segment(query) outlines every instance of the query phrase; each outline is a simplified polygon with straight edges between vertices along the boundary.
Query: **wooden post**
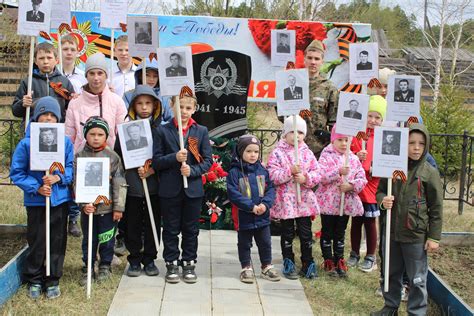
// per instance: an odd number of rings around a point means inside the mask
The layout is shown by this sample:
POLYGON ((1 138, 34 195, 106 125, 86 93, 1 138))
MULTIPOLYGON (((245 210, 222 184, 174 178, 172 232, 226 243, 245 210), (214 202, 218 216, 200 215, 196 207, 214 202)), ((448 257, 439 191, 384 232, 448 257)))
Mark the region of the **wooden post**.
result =
MULTIPOLYGON (((387 209, 386 212, 386 218, 385 237, 384 266, 384 292, 388 292, 389 290, 389 273, 390 251, 390 241, 391 219, 391 209, 387 209)), ((387 189, 387 196, 391 196, 392 194, 392 178, 388 178, 387 189)))
MULTIPOLYGON (((184 145, 183 132, 181 119, 180 106, 180 97, 179 94, 176 98, 176 105, 175 103, 176 109, 176 118, 178 122, 178 129, 180 146, 180 150, 182 150, 184 149, 184 145)), ((183 175, 183 184, 185 189, 188 188, 188 184, 187 177, 183 175)), ((187 162, 182 162, 182 165, 185 165, 186 163, 187 162)))
POLYGON ((88 235, 87 262, 87 299, 90 299, 91 295, 92 270, 93 269, 92 264, 92 253, 93 223, 93 213, 91 213, 87 216, 89 216, 88 221, 88 235))
MULTIPOLYGON (((46 276, 50 276, 50 225, 50 198, 48 195, 46 198, 46 215, 45 213, 46 237, 46 276)), ((49 170, 46 170, 45 175, 46 173, 46 176, 50 175, 50 174, 49 170)))
MULTIPOLYGON (((30 40, 29 65, 28 72, 27 91, 27 95, 31 95, 32 91, 32 83, 33 69, 34 55, 35 39, 37 39, 33 36, 31 36, 30 40)), ((31 107, 29 106, 30 107, 26 107, 25 122, 25 132, 29 124, 31 107)))
POLYGON ((58 53, 59 63, 60 71, 63 75, 64 72, 63 69, 62 52, 61 35, 61 33, 59 29, 58 30, 58 53))
POLYGON ((143 178, 142 181, 146 199, 150 220, 152 230, 156 249, 158 253, 159 243, 158 235, 157 231, 151 202, 147 183, 146 178, 143 178))
MULTIPOLYGON (((293 115, 293 120, 294 144, 294 153, 295 161, 299 168, 299 155, 298 151, 299 147, 298 139, 297 120, 297 114, 293 115)), ((301 203, 301 191, 300 184, 296 183, 297 202, 300 203, 301 203)))
POLYGON ((146 85, 146 57, 143 57, 143 61, 142 76, 142 85, 146 85))
MULTIPOLYGON (((340 207, 339 212, 339 216, 343 216, 344 214, 344 208, 345 192, 342 192, 341 195, 340 207)), ((345 156, 344 167, 346 167, 348 166, 349 154, 350 148, 351 138, 349 138, 348 146, 344 155, 345 156)), ((344 174, 343 179, 344 184, 346 181, 346 177, 344 174)))
POLYGON ((113 77, 114 69, 113 65, 114 63, 114 29, 111 29, 111 48, 110 52, 111 60, 111 70, 109 75, 110 77, 110 83, 112 86, 113 81, 113 77))

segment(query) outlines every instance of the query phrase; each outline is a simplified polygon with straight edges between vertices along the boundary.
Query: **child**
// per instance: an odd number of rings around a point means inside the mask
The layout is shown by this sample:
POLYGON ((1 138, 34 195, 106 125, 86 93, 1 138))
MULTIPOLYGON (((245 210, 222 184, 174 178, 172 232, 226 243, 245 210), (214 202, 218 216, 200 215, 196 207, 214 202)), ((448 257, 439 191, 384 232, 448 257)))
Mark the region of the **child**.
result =
POLYGON ((359 265, 359 269, 365 272, 371 272, 377 268, 376 261, 377 232, 376 223, 376 218, 381 215, 376 200, 376 193, 380 178, 371 176, 371 171, 373 152, 374 128, 382 124, 386 111, 387 101, 381 96, 375 95, 370 97, 366 133, 368 137, 366 141, 366 149, 362 149, 362 141, 354 137, 352 140, 351 149, 357 156, 362 163, 368 183, 359 195, 364 207, 364 212, 362 216, 358 216, 352 217, 351 234, 351 252, 347 264, 350 268, 357 266, 360 258, 359 252, 360 248, 362 225, 365 227, 367 243, 367 253, 362 264, 359 265))
POLYGON ((128 35, 121 35, 116 39, 114 45, 114 54, 118 61, 117 63, 113 63, 113 70, 112 68, 113 77, 112 81, 110 85, 113 89, 113 91, 121 97, 123 97, 125 91, 129 91, 135 87, 135 80, 134 73, 137 67, 135 66, 129 53, 128 42, 128 35))
MULTIPOLYGON (((33 299, 39 299, 42 290, 46 289, 46 297, 52 299, 60 296, 59 280, 62 275, 67 239, 66 231, 68 210, 68 203, 71 199, 71 193, 69 187, 73 178, 73 146, 69 139, 65 136, 65 170, 64 175, 57 170, 47 177, 43 171, 30 171, 30 130, 28 126, 25 137, 19 143, 15 150, 10 171, 10 177, 14 184, 21 188, 24 192, 24 204, 27 210, 27 239, 29 247, 29 253, 23 269, 23 280, 29 284, 29 296, 33 299), (45 233, 45 214, 46 196, 50 196, 50 276, 45 276, 45 233)), ((52 97, 43 97, 38 100, 32 119, 33 122, 46 123, 56 123, 61 121, 61 111, 57 100, 52 97)))
POLYGON ((322 232, 320 244, 324 261, 323 266, 325 271, 332 276, 346 277, 347 266, 344 260, 344 250, 345 232, 349 218, 349 216, 359 216, 363 214, 364 210, 360 199, 358 193, 362 191, 367 182, 364 171, 360 162, 356 155, 347 150, 349 145, 349 137, 341 134, 336 133, 336 125, 331 130, 331 144, 324 148, 319 161, 320 166, 321 178, 320 184, 315 192, 320 205, 322 228, 322 232), (345 192, 344 207, 344 215, 339 217, 339 212, 342 191, 345 192), (345 160, 348 153, 348 166, 344 166, 345 160))
POLYGON ((80 94, 83 86, 87 83, 84 72, 76 66, 76 60, 78 56, 78 41, 73 35, 69 34, 61 37, 62 57, 62 72, 69 80, 73 86, 75 93, 80 94))
POLYGON ((251 264, 251 256, 252 238, 254 238, 258 248, 261 264, 262 277, 271 281, 279 281, 280 277, 278 271, 272 266, 271 245, 270 220, 270 208, 272 207, 275 197, 275 191, 267 170, 263 166, 259 160, 259 154, 260 142, 254 135, 244 135, 239 138, 234 156, 231 164, 231 168, 227 177, 227 189, 229 200, 238 207, 238 220, 239 224, 238 239, 238 245, 239 259, 242 269, 240 275, 240 280, 245 283, 254 283, 254 273, 251 264))
POLYGON ((34 60, 35 66, 33 70, 32 85, 32 91, 30 95, 27 94, 27 85, 28 77, 22 80, 16 93, 12 108, 12 112, 14 116, 25 119, 26 111, 27 106, 33 108, 35 101, 44 96, 52 96, 57 100, 60 106, 61 116, 60 122, 64 122, 66 110, 71 96, 74 92, 74 88, 69 80, 65 77, 56 69, 57 59, 57 52, 52 44, 45 42, 37 45, 34 50, 34 60), (53 88, 54 84, 60 84, 62 87, 53 88), (58 93, 60 89, 62 93, 58 93))
POLYGON ((387 180, 381 180, 377 192, 377 201, 382 209, 391 209, 390 253, 389 280, 389 291, 383 293, 385 302, 384 308, 379 311, 371 313, 371 315, 397 315, 401 299, 402 281, 402 274, 406 270, 410 283, 410 290, 408 296, 407 311, 409 315, 425 315, 427 311, 427 291, 426 287, 428 266, 427 261, 427 251, 434 251, 438 249, 442 230, 443 190, 438 172, 426 160, 426 155, 428 151, 430 142, 429 134, 423 124, 411 124, 409 128, 408 161, 408 173, 406 182, 395 180, 392 187, 393 196, 387 196, 387 180))
MULTIPOLYGON (((97 281, 103 281, 109 279, 111 272, 111 264, 114 252, 114 233, 116 226, 115 222, 120 220, 124 211, 127 190, 127 186, 120 157, 114 151, 108 147, 106 143, 109 132, 109 127, 106 121, 99 117, 90 117, 85 123, 83 131, 86 143, 83 149, 75 155, 75 160, 76 164, 79 157, 106 157, 110 158, 110 185, 109 198, 111 201, 111 205, 100 204, 95 207, 92 203, 86 204, 79 204, 81 211, 81 225, 83 233, 82 247, 84 267, 82 269, 83 274, 80 284, 84 286, 87 282, 88 225, 88 214, 94 214, 93 225, 92 256, 92 265, 94 266, 96 259, 97 250, 100 256, 100 261, 97 281)), ((95 272, 92 277, 95 279, 95 272)))
POLYGON ((178 263, 181 262, 184 282, 194 284, 197 280, 195 269, 197 255, 199 227, 199 219, 204 192, 201 175, 208 171, 212 164, 212 155, 207 128, 196 123, 191 116, 196 110, 197 100, 188 87, 184 87, 181 92, 179 110, 176 105, 178 96, 172 98, 172 108, 174 112, 174 119, 154 130, 154 140, 153 169, 159 171, 160 186, 159 187, 160 207, 162 211, 163 225, 163 241, 164 247, 163 256, 167 267, 166 282, 175 283, 180 282, 178 263), (178 124, 176 117, 177 110, 181 112, 181 119, 186 149, 180 150, 178 124), (187 177, 188 189, 183 187, 183 175, 187 177), (180 233, 182 234, 181 247, 181 254, 178 246, 180 233))
POLYGON ((270 155, 267 166, 271 179, 276 186, 276 196, 275 203, 270 211, 271 218, 280 219, 282 230, 280 241, 283 259, 283 274, 289 279, 299 279, 296 270, 293 249, 293 241, 295 234, 295 221, 300 242, 302 268, 299 275, 311 278, 318 276, 312 253, 312 244, 311 217, 319 213, 319 208, 315 193, 311 189, 318 184, 320 179, 317 160, 312 152, 304 141, 307 130, 306 122, 298 115, 296 124, 298 136, 299 165, 296 165, 294 155, 294 135, 293 116, 285 119, 281 139, 270 155), (301 202, 297 203, 296 183, 300 183, 301 202))
MULTIPOLYGON (((145 273, 150 276, 158 275, 159 271, 154 262, 157 256, 157 247, 154 243, 154 238, 144 192, 143 184, 141 179, 146 178, 154 217, 154 223, 157 229, 158 236, 160 236, 161 215, 160 215, 158 191, 159 185, 158 177, 153 168, 150 168, 146 173, 143 167, 132 169, 124 171, 128 186, 124 217, 125 221, 125 243, 129 252, 128 259, 130 265, 126 275, 133 277, 141 276, 141 264, 143 264, 145 273)), ((134 91, 133 97, 130 104, 128 115, 131 120, 144 119, 149 119, 152 129, 156 129, 161 122, 161 103, 151 87, 142 85, 138 85, 134 91)), ((122 154, 119 138, 115 145, 115 150, 120 157, 122 154)))

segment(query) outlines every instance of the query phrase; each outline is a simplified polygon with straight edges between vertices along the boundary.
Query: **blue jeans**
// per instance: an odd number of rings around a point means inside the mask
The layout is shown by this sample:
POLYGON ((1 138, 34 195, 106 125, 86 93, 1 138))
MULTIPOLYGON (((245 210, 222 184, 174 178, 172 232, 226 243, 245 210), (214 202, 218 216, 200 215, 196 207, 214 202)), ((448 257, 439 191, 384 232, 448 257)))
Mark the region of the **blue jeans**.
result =
POLYGON ((244 230, 238 230, 238 247, 239 259, 242 268, 249 266, 251 261, 251 257, 252 239, 254 238, 258 248, 259 256, 261 263, 262 267, 271 264, 272 260, 271 247, 271 240, 270 225, 268 225, 263 227, 254 229, 244 230))

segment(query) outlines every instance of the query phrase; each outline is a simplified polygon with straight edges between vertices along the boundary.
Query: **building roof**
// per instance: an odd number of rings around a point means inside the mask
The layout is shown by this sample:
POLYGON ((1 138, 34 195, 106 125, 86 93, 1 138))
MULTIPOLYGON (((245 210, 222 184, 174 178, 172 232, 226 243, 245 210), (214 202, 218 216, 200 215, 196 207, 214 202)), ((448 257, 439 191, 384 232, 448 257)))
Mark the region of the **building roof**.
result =
MULTIPOLYGON (((425 60, 435 60, 435 57, 438 53, 438 49, 429 47, 404 47, 403 50, 412 57, 416 59, 425 60)), ((458 49, 457 54, 457 61, 465 61, 470 62, 474 61, 474 54, 466 49, 458 49)), ((443 48, 443 53, 442 59, 447 61, 452 60, 453 56, 453 49, 449 48, 443 48)))

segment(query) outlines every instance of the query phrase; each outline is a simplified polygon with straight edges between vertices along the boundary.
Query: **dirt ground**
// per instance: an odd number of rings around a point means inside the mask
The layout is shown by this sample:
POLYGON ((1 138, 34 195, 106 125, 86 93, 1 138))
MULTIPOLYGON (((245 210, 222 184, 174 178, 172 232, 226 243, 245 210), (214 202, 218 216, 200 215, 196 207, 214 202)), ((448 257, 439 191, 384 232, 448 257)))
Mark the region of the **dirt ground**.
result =
POLYGON ((2 236, 0 239, 0 268, 2 267, 12 258, 27 244, 25 236, 5 237, 2 236))

